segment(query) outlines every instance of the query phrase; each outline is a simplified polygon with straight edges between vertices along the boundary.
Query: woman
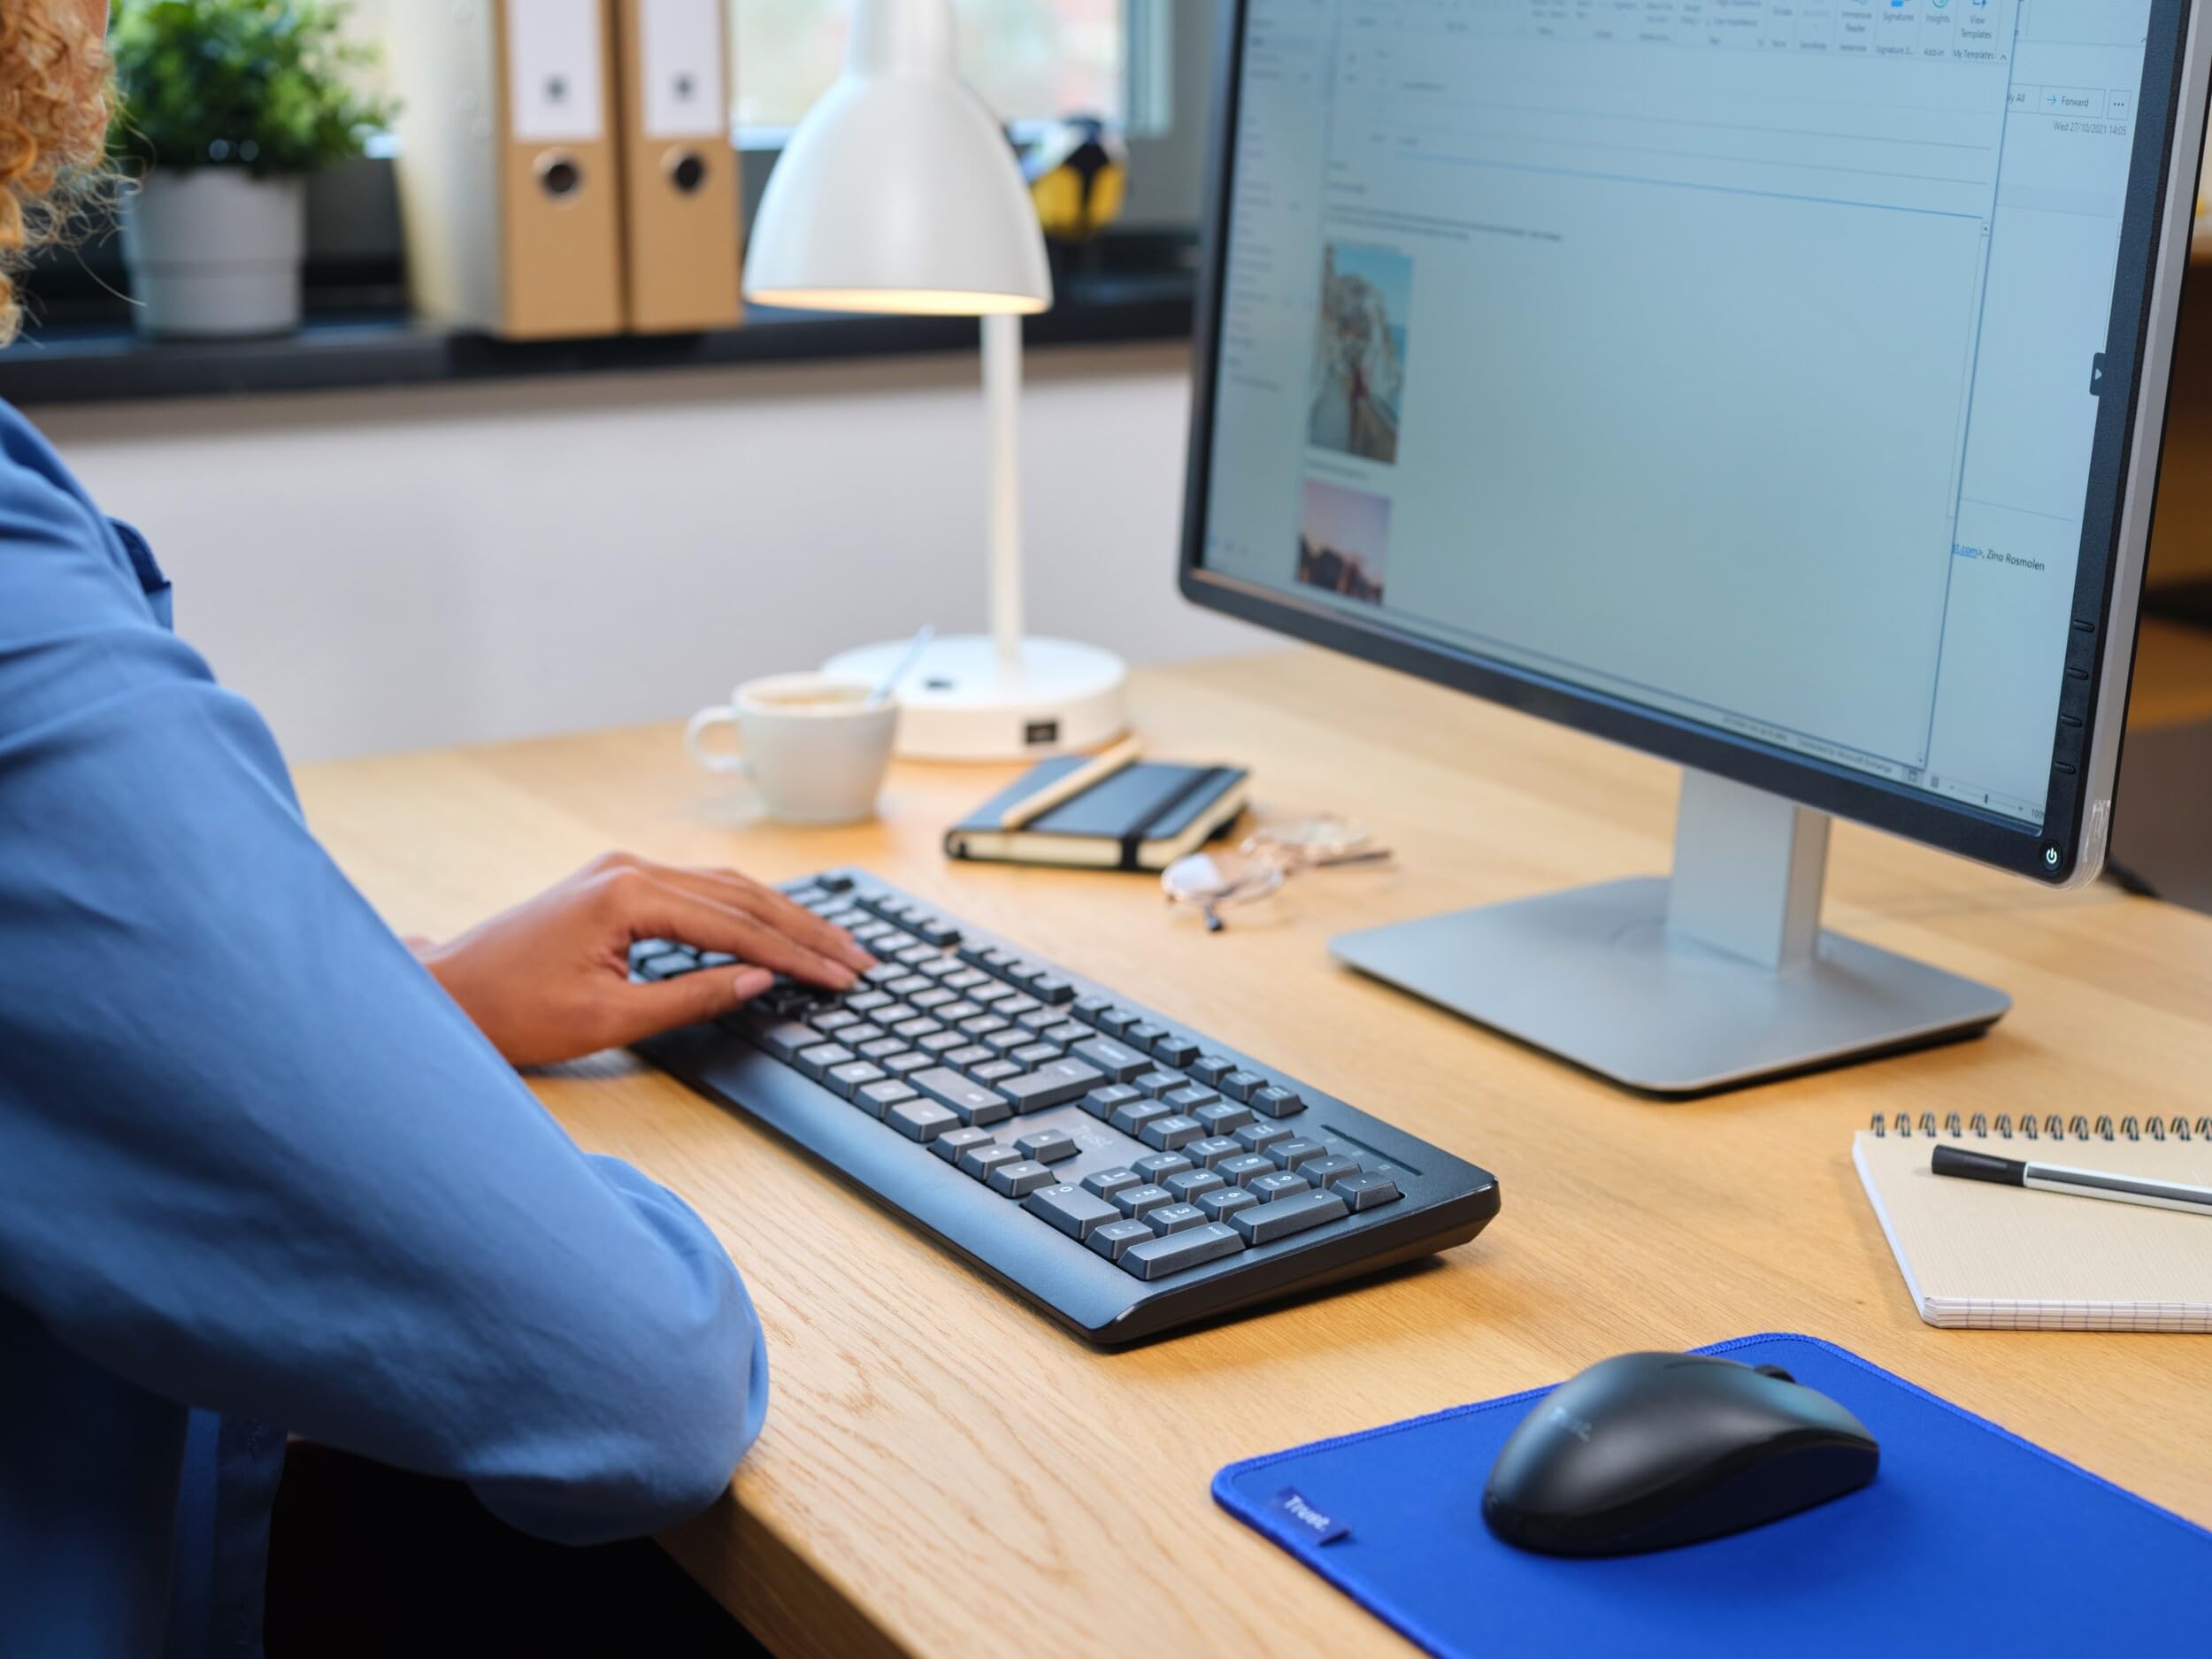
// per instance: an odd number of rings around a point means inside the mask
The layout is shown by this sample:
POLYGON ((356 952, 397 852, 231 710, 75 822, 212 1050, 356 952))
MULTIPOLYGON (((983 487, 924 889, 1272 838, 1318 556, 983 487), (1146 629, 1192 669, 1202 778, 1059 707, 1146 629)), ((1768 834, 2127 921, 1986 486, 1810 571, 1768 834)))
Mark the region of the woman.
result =
MULTIPOLYGON (((269 1506, 288 1432, 468 1486, 498 1517, 542 1537, 578 1543, 661 1528, 711 1502, 760 1427, 767 1391, 762 1337, 741 1282, 714 1237, 684 1205, 618 1161, 583 1156, 536 1103, 511 1066, 553 1061, 731 1010, 783 972, 841 988, 871 960, 849 937, 742 877, 614 857, 419 962, 347 883, 304 827, 280 756, 259 718, 168 631, 168 589, 143 541, 101 514, 27 422, 0 403, 0 1647, 12 1654, 254 1653, 269 1506), (626 945, 661 934, 734 954, 742 965, 650 987, 626 982, 626 945)), ((15 266, 71 212, 72 180, 96 166, 104 126, 105 0, 6 0, 0 6, 0 265, 15 266)), ((15 330, 19 295, 0 278, 0 342, 15 330)))

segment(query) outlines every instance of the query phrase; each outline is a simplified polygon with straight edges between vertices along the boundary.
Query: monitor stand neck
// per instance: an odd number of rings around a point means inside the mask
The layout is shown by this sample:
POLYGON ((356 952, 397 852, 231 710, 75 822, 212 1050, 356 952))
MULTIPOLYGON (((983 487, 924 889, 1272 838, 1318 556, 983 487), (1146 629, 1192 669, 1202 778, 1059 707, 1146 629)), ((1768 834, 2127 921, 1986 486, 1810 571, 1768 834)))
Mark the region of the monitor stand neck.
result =
POLYGON ((1671 879, 1640 878, 1527 898, 1343 936, 1332 948, 1349 965, 1632 1087, 1667 1095, 1708 1092, 1980 1033, 2010 1006, 2003 992, 1820 927, 1829 824, 1827 816, 1717 776, 1686 772, 1678 808, 1671 879))

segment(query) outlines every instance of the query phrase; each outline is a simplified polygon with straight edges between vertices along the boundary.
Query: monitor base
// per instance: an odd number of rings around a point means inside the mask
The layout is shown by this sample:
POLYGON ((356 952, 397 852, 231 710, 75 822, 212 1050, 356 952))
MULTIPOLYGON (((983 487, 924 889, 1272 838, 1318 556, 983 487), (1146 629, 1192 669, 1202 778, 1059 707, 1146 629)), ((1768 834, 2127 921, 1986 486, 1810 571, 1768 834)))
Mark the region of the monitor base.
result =
POLYGON ((1777 1076, 1980 1033, 2006 1011, 2010 1000, 1999 990, 1824 929, 1809 961, 1777 972, 1693 941, 1671 939, 1666 924, 1669 881, 1650 877, 1586 887, 1345 935, 1332 942, 1333 953, 1354 968, 1640 1091, 1679 1095, 1736 1087, 1777 1076))
POLYGON ((2004 992, 1817 926, 1828 825, 1821 814, 1693 771, 1686 776, 1673 878, 1630 879, 1351 933, 1332 941, 1333 953, 1352 967, 1633 1088, 1667 1096, 1709 1092, 1981 1033, 2011 1006, 2004 992))

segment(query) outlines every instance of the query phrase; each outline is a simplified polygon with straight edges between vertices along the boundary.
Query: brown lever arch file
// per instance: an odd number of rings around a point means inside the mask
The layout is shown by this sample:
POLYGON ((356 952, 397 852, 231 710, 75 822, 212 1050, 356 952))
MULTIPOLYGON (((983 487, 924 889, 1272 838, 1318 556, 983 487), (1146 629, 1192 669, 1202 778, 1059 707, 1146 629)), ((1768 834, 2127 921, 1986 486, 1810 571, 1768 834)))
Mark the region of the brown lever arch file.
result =
POLYGON ((740 198, 738 155, 731 141, 727 22, 724 0, 615 0, 620 84, 619 124, 625 192, 624 264, 629 326, 639 333, 665 333, 730 326, 740 318, 740 198))

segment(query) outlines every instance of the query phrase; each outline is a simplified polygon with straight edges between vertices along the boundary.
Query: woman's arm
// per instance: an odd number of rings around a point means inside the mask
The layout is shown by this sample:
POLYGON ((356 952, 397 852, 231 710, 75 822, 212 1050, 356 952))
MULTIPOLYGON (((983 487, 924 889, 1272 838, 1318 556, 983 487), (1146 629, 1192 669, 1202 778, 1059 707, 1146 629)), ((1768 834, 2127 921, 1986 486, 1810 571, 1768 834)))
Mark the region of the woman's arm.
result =
POLYGON ((717 1240, 683 1204, 619 1164, 582 1156, 484 1037, 349 885, 303 827, 273 741, 247 704, 214 685, 196 657, 152 624, 77 501, 19 467, 0 467, 0 1298, 21 1303, 66 1344, 152 1393, 250 1417, 412 1470, 462 1479, 512 1523, 576 1542, 660 1527, 710 1502, 759 1427, 767 1384, 762 1337, 741 1285, 717 1240))

